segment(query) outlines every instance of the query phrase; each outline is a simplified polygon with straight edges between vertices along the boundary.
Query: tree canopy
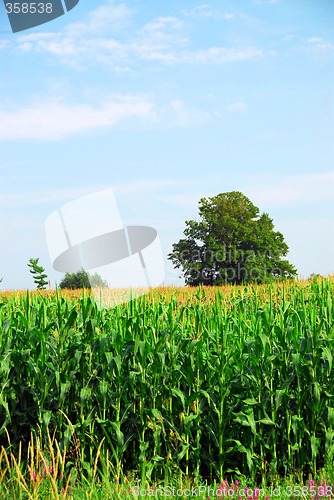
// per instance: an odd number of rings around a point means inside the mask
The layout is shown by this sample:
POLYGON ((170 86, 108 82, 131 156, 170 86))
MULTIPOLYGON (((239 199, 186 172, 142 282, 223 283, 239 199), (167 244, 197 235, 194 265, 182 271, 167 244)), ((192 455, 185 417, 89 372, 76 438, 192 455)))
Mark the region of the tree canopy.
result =
POLYGON ((250 282, 262 283, 274 279, 294 278, 297 274, 297 270, 286 260, 282 258, 288 254, 288 247, 281 233, 274 230, 274 223, 267 213, 260 214, 259 209, 244 195, 238 191, 233 191, 219 194, 210 198, 201 198, 199 202, 199 221, 189 220, 185 222, 184 238, 173 245, 173 250, 168 256, 176 268, 181 268, 187 285, 196 286, 200 284, 207 285, 216 285, 228 283, 240 284, 250 282))
POLYGON ((60 283, 59 286, 62 289, 78 289, 85 288, 89 289, 93 287, 98 287, 103 288, 108 286, 105 280, 97 273, 91 275, 87 272, 82 269, 74 273, 66 273, 65 276, 60 283))

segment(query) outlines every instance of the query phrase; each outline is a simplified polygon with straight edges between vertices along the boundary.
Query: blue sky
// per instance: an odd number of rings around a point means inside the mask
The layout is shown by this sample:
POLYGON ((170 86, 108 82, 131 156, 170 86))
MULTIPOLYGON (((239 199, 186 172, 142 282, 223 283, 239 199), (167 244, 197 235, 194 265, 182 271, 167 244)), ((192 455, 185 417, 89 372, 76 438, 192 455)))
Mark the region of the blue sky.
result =
MULTIPOLYGON (((185 220, 197 218, 199 198, 234 190, 242 191, 263 212, 268 212, 290 248, 289 260, 297 267, 300 276, 307 277, 313 272, 326 275, 334 273, 334 153, 333 148, 334 126, 333 104, 334 88, 334 7, 332 0, 209 0, 205 3, 187 0, 160 2, 154 0, 102 1, 81 0, 76 8, 62 17, 35 29, 12 34, 2 1, 0 7, 0 224, 1 229, 0 264, 1 289, 35 288, 26 263, 30 257, 39 257, 53 284, 63 277, 52 269, 45 238, 44 223, 49 213, 77 197, 109 187, 113 187, 124 223, 150 225, 157 228, 165 256, 182 236, 185 220)), ((181 284, 179 273, 166 261, 166 284, 181 284)))

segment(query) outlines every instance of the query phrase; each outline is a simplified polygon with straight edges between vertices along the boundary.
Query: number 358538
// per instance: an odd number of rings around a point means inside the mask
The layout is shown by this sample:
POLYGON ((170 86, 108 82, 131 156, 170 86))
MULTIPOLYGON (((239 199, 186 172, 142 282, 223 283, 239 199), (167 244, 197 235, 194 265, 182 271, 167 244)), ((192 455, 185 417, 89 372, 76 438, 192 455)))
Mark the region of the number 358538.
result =
POLYGON ((42 14, 46 13, 48 14, 52 13, 52 3, 41 3, 35 2, 17 3, 19 2, 9 3, 9 2, 5 4, 7 14, 42 14))

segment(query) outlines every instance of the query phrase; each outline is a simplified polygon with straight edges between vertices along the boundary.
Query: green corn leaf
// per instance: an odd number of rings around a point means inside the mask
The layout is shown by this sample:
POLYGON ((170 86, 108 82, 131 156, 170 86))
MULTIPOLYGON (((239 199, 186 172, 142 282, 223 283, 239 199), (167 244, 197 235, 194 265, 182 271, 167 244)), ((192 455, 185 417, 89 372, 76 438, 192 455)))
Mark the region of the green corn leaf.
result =
POLYGON ((171 388, 171 391, 172 395, 176 396, 181 402, 183 409, 185 409, 185 397, 181 390, 180 390, 176 388, 171 388))

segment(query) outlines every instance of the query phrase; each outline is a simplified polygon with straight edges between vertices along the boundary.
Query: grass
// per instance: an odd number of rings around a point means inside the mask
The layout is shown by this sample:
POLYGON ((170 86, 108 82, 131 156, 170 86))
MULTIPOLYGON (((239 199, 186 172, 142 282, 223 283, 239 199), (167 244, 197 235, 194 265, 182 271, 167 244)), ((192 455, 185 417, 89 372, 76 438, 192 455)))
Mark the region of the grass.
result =
POLYGON ((219 485, 223 479, 231 484, 238 480, 241 488, 270 488, 281 488, 282 496, 315 496, 319 491, 293 490, 283 493, 283 488, 308 485, 308 479, 333 485, 334 434, 333 319, 333 278, 258 286, 186 289, 158 289, 127 304, 108 310, 99 310, 90 293, 56 292, 3 292, 0 296, 0 498, 125 498, 135 494, 139 484, 157 488, 168 485, 183 490, 191 486, 219 485))
POLYGON ((142 482, 133 475, 122 475, 117 481, 98 452, 94 460, 94 466, 92 474, 82 474, 80 478, 74 468, 69 475, 65 474, 66 452, 61 453, 57 442, 48 434, 48 445, 43 447, 42 438, 38 439, 31 438, 28 450, 28 462, 24 466, 20 452, 17 457, 11 452, 7 452, 2 448, 0 455, 0 498, 20 500, 27 499, 31 500, 36 499, 50 500, 55 499, 77 499, 106 500, 144 498, 160 498, 173 497, 184 499, 191 497, 208 500, 222 497, 234 500, 268 500, 292 498, 314 499, 319 500, 333 498, 334 494, 333 481, 333 469, 326 470, 302 483, 297 483, 293 477, 282 479, 274 484, 266 483, 259 486, 251 482, 245 477, 240 475, 238 479, 229 478, 219 482, 206 481, 202 478, 197 479, 187 476, 180 471, 168 481, 142 482))
POLYGON ((202 499, 226 498, 234 500, 267 500, 293 498, 314 499, 319 500, 328 499, 334 497, 333 478, 333 469, 324 470, 302 483, 297 483, 293 477, 281 479, 275 483, 267 483, 259 485, 252 483, 245 477, 240 475, 238 479, 229 478, 219 482, 206 481, 202 478, 197 479, 187 476, 180 471, 167 481, 142 482, 133 475, 121 475, 117 481, 98 451, 94 461, 93 473, 89 474, 81 474, 80 479, 74 468, 69 475, 65 474, 66 451, 61 453, 57 441, 48 434, 47 439, 47 446, 43 446, 42 436, 38 439, 31 438, 28 449, 28 461, 24 465, 20 451, 18 457, 2 448, 0 454, 0 498, 20 500, 27 499, 60 500, 71 499, 112 500, 116 499, 153 498, 159 498, 174 497, 184 499, 191 497, 202 499))

